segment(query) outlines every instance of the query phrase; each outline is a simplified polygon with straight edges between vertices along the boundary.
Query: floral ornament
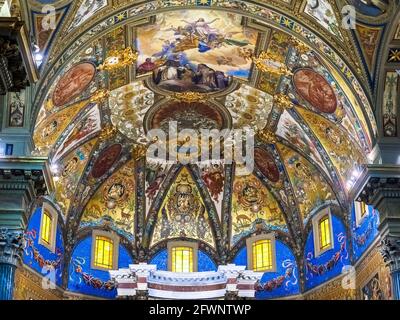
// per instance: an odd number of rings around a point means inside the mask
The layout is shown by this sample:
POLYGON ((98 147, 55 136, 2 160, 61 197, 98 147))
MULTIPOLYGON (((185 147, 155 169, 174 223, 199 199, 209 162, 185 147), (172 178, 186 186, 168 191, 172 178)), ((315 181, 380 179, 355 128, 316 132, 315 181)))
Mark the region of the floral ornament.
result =
POLYGON ((90 286, 96 289, 111 291, 115 289, 116 287, 116 282, 113 280, 104 281, 88 273, 83 271, 83 267, 86 263, 86 259, 81 257, 77 257, 72 261, 74 268, 74 272, 80 276, 80 284, 83 281, 86 285, 90 286))
POLYGON ((359 235, 355 234, 354 233, 353 238, 356 244, 360 247, 364 246, 376 229, 376 227, 375 226, 378 221, 378 215, 376 212, 376 210, 373 210, 372 217, 372 218, 369 222, 367 228, 363 233, 359 235))
POLYGON ((299 282, 295 274, 295 264, 289 259, 282 261, 282 266, 286 269, 285 274, 272 279, 264 283, 259 283, 261 282, 256 283, 255 288, 256 291, 266 291, 270 292, 281 287, 285 284, 286 289, 289 285, 295 285, 299 282))
POLYGON ((307 256, 306 267, 306 272, 312 276, 320 276, 325 274, 330 271, 341 261, 348 258, 348 253, 346 247, 346 236, 343 235, 343 232, 337 235, 338 242, 340 243, 340 249, 333 255, 329 261, 324 264, 319 265, 315 265, 310 261, 314 258, 312 252, 309 252, 307 256))
POLYGON ((49 267, 56 269, 60 268, 62 262, 63 254, 61 248, 56 248, 55 251, 57 258, 56 260, 46 260, 40 252, 35 246, 34 243, 37 237, 37 232, 34 228, 30 231, 28 231, 24 234, 25 244, 24 251, 26 255, 32 258, 39 264, 40 268, 49 267))

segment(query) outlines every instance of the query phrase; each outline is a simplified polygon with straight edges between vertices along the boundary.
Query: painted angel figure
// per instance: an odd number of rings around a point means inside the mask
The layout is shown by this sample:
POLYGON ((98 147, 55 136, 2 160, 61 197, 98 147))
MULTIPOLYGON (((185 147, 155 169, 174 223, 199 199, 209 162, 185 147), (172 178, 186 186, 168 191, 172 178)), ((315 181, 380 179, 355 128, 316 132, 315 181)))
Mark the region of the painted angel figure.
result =
POLYGON ((218 34, 218 30, 216 28, 212 28, 210 25, 219 20, 219 18, 215 18, 215 19, 209 22, 206 22, 204 18, 199 18, 197 21, 193 22, 189 22, 185 20, 181 20, 186 23, 187 23, 187 27, 184 29, 188 29, 189 26, 192 31, 192 32, 202 40, 207 41, 210 35, 214 34, 218 34))

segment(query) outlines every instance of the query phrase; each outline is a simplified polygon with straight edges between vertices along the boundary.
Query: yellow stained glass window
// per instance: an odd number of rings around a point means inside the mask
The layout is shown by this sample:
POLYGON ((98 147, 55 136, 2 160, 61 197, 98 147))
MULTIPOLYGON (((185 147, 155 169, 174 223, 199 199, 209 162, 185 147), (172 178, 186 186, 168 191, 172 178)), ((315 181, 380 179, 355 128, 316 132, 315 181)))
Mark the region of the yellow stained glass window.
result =
POLYGON ((44 210, 42 218, 41 231, 41 240, 47 244, 50 244, 51 240, 52 221, 52 217, 50 213, 45 210, 44 210))
POLYGON ((172 248, 172 272, 193 272, 193 248, 189 247, 176 247, 172 248))
POLYGON ((110 239, 106 237, 102 236, 96 236, 95 246, 95 250, 94 265, 97 267, 108 269, 112 269, 113 267, 113 241, 110 239))
POLYGON ((323 250, 331 246, 331 233, 330 229, 329 216, 327 215, 320 219, 319 224, 319 230, 320 246, 320 250, 323 250))
POLYGON ((363 202, 362 201, 360 207, 361 213, 361 217, 364 217, 367 212, 367 205, 363 202))
POLYGON ((272 244, 271 240, 261 240, 256 242, 252 244, 253 258, 253 270, 256 271, 264 271, 271 270, 273 267, 273 260, 272 253, 273 255, 272 248, 272 244))

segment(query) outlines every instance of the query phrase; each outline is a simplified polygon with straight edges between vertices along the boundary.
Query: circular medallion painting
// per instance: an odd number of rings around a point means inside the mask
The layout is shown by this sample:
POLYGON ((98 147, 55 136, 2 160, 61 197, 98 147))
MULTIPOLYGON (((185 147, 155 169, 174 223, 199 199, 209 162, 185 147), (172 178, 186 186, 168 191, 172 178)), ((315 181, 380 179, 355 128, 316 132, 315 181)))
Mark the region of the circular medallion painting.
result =
POLYGON ((96 72, 96 68, 93 64, 88 62, 84 62, 74 66, 61 77, 58 82, 53 93, 53 98, 52 96, 53 104, 57 107, 62 106, 70 102, 80 95, 87 88, 94 78, 96 72))
POLYGON ((325 78, 321 75, 312 70, 308 69, 301 69, 296 71, 293 77, 294 84, 296 89, 300 96, 308 102, 314 107, 320 111, 326 113, 333 113, 336 111, 338 103, 335 93, 333 89, 325 78))
POLYGON ((110 146, 101 152, 94 165, 91 173, 93 178, 100 178, 108 172, 114 164, 119 158, 122 150, 122 148, 121 144, 115 144, 110 146))
POLYGON ((275 183, 279 181, 280 177, 280 174, 277 166, 273 158, 269 153, 262 149, 258 148, 257 147, 254 151, 254 153, 255 163, 263 175, 267 177, 270 181, 275 183))

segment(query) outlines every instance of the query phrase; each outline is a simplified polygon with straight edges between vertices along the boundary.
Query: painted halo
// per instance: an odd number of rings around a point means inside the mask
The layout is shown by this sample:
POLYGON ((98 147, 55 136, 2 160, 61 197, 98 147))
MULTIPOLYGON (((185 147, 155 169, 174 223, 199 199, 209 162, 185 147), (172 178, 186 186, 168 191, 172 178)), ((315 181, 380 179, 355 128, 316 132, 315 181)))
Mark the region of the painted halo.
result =
POLYGON ((313 107, 322 112, 331 114, 335 112, 337 108, 338 102, 335 93, 333 89, 326 79, 321 75, 314 71, 310 69, 300 69, 295 72, 293 79, 294 85, 296 90, 301 97, 312 105, 313 107))
POLYGON ((79 96, 89 85, 93 80, 95 76, 96 72, 96 68, 93 63, 87 62, 83 62, 74 66, 61 77, 58 82, 54 90, 52 98, 53 104, 57 107, 59 107, 69 103, 79 96))
POLYGON ((256 148, 254 151, 254 155, 255 163, 263 175, 269 179, 270 181, 275 183, 279 181, 280 177, 279 169, 278 168, 272 156, 266 151, 260 148, 256 148))
POLYGON ((100 178, 105 175, 119 158, 121 154, 122 149, 122 145, 120 144, 113 144, 101 152, 101 153, 94 164, 92 169, 91 174, 93 178, 100 178))

